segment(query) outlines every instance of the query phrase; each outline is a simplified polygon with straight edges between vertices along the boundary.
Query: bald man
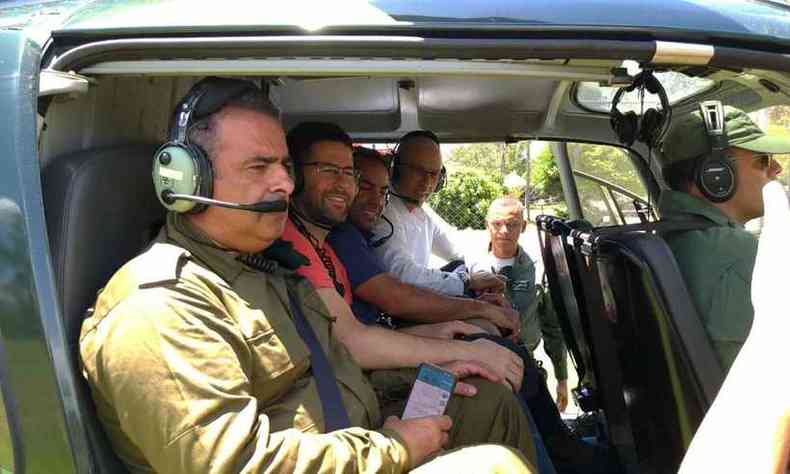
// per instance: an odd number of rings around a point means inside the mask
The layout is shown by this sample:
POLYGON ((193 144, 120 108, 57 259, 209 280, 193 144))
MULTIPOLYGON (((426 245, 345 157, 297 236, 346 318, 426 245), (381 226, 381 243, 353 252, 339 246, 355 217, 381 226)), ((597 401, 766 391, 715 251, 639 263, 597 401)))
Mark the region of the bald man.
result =
POLYGON ((438 137, 430 131, 418 130, 407 134, 400 140, 396 155, 393 161, 391 183, 393 197, 373 231, 375 241, 380 242, 375 251, 384 264, 387 270, 403 282, 429 289, 451 296, 461 296, 472 290, 480 292, 491 291, 499 293, 504 290, 504 280, 489 272, 469 273, 465 271, 445 272, 428 266, 430 255, 434 254, 448 261, 463 260, 463 254, 450 237, 454 229, 426 204, 427 199, 442 185, 445 175, 438 137))

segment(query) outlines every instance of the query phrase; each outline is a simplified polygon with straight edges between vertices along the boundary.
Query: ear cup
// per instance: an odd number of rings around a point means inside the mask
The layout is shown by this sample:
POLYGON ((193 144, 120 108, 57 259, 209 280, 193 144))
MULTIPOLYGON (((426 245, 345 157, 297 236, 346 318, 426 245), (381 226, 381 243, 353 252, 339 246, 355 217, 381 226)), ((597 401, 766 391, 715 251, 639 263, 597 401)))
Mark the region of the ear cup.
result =
POLYGON ((399 154, 395 153, 392 157, 390 164, 390 184, 394 186, 397 182, 400 174, 399 169, 399 154))
POLYGON ((638 139, 652 148, 656 147, 662 131, 664 119, 664 113, 653 108, 650 108, 644 112, 639 125, 638 139))
POLYGON ((725 159, 713 157, 709 157, 700 161, 695 173, 695 179, 697 187, 708 200, 719 203, 724 202, 732 198, 737 188, 737 175, 735 169, 729 161, 725 159))
POLYGON ((626 112, 624 115, 615 109, 610 118, 610 123, 613 130, 619 141, 629 147, 633 144, 637 137, 639 126, 639 122, 637 114, 632 111, 626 112))
POLYGON ((304 176, 303 171, 301 165, 295 164, 293 168, 293 176, 294 184, 293 195, 295 196, 301 193, 303 189, 304 185, 304 176))
MULTIPOLYGON (((197 189, 195 194, 201 197, 213 198, 213 167, 212 163, 202 148, 194 144, 188 144, 187 147, 196 165, 198 171, 197 178, 197 189)), ((202 212, 207 209, 207 205, 197 203, 189 212, 194 214, 202 212)))
POLYGON ((170 142, 163 145, 155 154, 152 169, 152 175, 155 191, 162 205, 168 210, 182 213, 192 211, 198 204, 193 202, 182 200, 167 202, 162 195, 167 191, 177 194, 197 194, 200 184, 200 173, 199 166, 189 150, 181 144, 170 142))
POLYGON ((445 166, 442 166, 434 191, 434 192, 438 192, 442 190, 444 187, 446 183, 446 178, 447 172, 445 166))

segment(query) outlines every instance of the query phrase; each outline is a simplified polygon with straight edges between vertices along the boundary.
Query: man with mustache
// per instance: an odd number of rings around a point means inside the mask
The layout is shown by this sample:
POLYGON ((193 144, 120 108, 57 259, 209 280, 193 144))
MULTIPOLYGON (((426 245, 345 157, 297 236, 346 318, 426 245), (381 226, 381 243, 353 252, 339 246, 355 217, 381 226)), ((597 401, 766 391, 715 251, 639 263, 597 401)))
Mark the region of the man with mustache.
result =
POLYGON ((443 165, 439 140, 435 134, 426 130, 416 130, 405 135, 400 140, 393 159, 391 170, 392 201, 385 211, 384 218, 377 223, 374 233, 381 243, 375 250, 389 272, 405 283, 427 288, 452 296, 462 296, 470 291, 502 293, 504 289, 504 280, 489 272, 468 273, 464 271, 447 272, 427 267, 431 253, 450 261, 461 261, 464 257, 451 238, 452 227, 425 204, 430 195, 443 185, 447 173, 443 165))
MULTIPOLYGON (((520 456, 535 457, 525 420, 502 385, 473 379, 491 406, 475 405, 475 398, 452 397, 445 416, 382 420, 379 403, 367 377, 335 334, 342 314, 333 319, 310 284, 294 272, 305 259, 280 239, 288 215, 272 203, 287 201, 293 189, 292 170, 278 111, 253 83, 240 80, 208 78, 196 84, 176 107, 169 140, 155 157, 155 181, 167 191, 180 172, 191 171, 209 187, 188 194, 190 198, 207 198, 226 207, 194 208, 192 199, 161 200, 168 209, 167 223, 152 245, 117 271, 102 291, 81 327, 80 352, 82 370, 89 383, 99 417, 118 456, 132 473, 341 472, 347 473, 456 472, 535 472, 520 456), (494 446, 462 447, 480 442, 500 442, 516 449, 494 446), (258 210, 250 211, 235 203, 254 203, 258 210), (461 448, 451 453, 442 453, 445 447, 461 448), (197 172, 194 162, 206 159, 197 172)), ((498 380, 490 371, 465 361, 444 365, 461 379, 474 374, 498 380)), ((459 392, 470 396, 471 385, 460 383, 459 392)))

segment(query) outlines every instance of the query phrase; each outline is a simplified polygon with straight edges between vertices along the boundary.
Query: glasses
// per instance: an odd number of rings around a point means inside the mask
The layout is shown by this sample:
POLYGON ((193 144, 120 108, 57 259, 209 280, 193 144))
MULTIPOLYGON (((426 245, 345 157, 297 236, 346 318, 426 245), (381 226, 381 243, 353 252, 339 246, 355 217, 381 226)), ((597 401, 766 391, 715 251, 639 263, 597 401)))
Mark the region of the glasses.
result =
POLYGON ((772 154, 757 154, 752 156, 752 159, 759 160, 760 167, 763 169, 769 168, 773 163, 774 158, 772 154))
POLYGON ((322 162, 310 162, 302 164, 302 166, 316 166, 318 173, 324 177, 336 180, 341 177, 353 179, 355 183, 358 182, 360 176, 360 172, 352 167, 340 167, 333 164, 322 162))
POLYGON ((432 180, 435 180, 440 176, 441 170, 434 171, 428 170, 418 166, 405 163, 400 163, 399 166, 407 168, 416 172, 423 176, 427 177, 432 180))
POLYGON ((508 232, 510 232, 521 229, 522 223, 516 220, 511 221, 489 221, 489 224, 496 230, 497 230, 504 226, 508 232))

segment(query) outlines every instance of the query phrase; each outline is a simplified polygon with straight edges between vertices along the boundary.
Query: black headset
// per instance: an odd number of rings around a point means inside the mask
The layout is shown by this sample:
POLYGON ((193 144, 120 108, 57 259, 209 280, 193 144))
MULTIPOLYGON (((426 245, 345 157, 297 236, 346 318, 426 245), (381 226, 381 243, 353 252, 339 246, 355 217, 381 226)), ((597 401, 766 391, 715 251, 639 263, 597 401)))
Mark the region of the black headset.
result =
POLYGON ((169 127, 168 140, 155 152, 152 174, 155 190, 162 205, 169 210, 184 213, 198 213, 207 209, 207 204, 179 198, 175 200, 168 195, 189 195, 211 199, 213 194, 213 169, 212 164, 205 151, 197 144, 190 142, 188 137, 190 128, 195 122, 216 112, 233 99, 259 89, 252 83, 245 80, 209 77, 197 82, 179 103, 175 110, 169 127))
POLYGON ((613 98, 610 114, 610 124, 619 141, 629 147, 638 139, 652 149, 657 148, 671 120, 671 109, 666 92, 660 82, 653 74, 652 70, 644 70, 638 74, 630 86, 619 89, 613 98), (622 114, 617 107, 624 94, 638 89, 658 95, 661 105, 661 111, 651 107, 644 111, 641 117, 632 110, 622 114))
POLYGON ((737 188, 737 176, 735 167, 725 154, 725 152, 729 146, 725 128, 725 115, 722 103, 716 100, 700 102, 699 107, 704 123, 710 148, 710 152, 697 161, 694 173, 695 183, 702 194, 710 201, 719 203, 724 202, 732 198, 737 188))
MULTIPOLYGON (((420 137, 427 138, 435 143, 439 146, 440 142, 438 136, 430 130, 416 130, 408 133, 401 137, 393 153, 390 163, 390 178, 393 185, 399 180, 400 174, 400 149, 402 144, 409 140, 420 137)), ((433 192, 439 192, 444 186, 446 182, 446 175, 447 173, 444 164, 439 172, 439 176, 435 188, 433 192)), ((404 198, 397 194, 394 195, 404 198)))

